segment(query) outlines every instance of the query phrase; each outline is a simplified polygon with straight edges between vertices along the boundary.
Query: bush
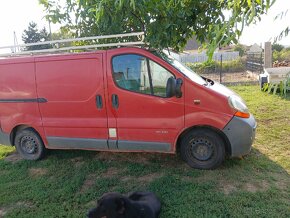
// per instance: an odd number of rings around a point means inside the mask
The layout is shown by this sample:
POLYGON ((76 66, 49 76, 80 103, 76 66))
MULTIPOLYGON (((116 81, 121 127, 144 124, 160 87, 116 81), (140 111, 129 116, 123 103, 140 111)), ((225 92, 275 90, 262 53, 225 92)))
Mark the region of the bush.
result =
POLYGON ((246 69, 245 60, 241 58, 238 58, 238 59, 231 61, 224 61, 221 67, 221 62, 217 61, 209 61, 201 63, 186 63, 186 65, 194 71, 199 74, 211 73, 220 72, 222 69, 222 72, 238 72, 245 71, 246 69))
POLYGON ((272 45, 272 50, 274 51, 278 51, 279 52, 283 50, 284 48, 284 46, 276 43, 272 45))
POLYGON ((273 53, 273 61, 280 61, 278 62, 285 61, 290 61, 290 48, 285 48, 280 51, 281 52, 274 50, 273 53))
POLYGON ((239 56, 241 57, 244 56, 246 49, 243 45, 239 44, 235 45, 234 49, 232 50, 237 51, 239 52, 239 56))

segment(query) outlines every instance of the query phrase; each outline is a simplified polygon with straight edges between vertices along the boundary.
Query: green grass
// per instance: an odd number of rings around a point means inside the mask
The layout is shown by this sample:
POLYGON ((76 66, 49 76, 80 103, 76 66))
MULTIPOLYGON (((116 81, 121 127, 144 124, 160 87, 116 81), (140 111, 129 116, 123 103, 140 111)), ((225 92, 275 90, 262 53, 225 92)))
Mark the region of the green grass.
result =
POLYGON ((206 171, 191 169, 175 155, 153 154, 130 154, 78 151, 50 151, 48 155, 44 160, 35 162, 20 160, 14 157, 2 158, 7 154, 11 152, 11 148, 0 145, 0 217, 4 214, 8 217, 84 217, 89 208, 93 207, 96 201, 103 193, 115 191, 125 193, 136 190, 151 190, 159 196, 162 202, 161 218, 176 217, 290 217, 290 132, 290 101, 282 98, 261 92, 257 86, 240 86, 232 88, 246 100, 251 111, 255 116, 258 122, 258 126, 256 138, 252 152, 242 159, 229 159, 219 169, 212 171, 206 171))

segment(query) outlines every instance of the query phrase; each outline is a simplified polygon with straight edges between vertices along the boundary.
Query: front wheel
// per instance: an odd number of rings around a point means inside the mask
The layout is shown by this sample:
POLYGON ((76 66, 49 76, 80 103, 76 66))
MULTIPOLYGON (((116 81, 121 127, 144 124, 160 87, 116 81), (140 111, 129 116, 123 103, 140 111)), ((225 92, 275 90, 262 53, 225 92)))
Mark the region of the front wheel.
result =
POLYGON ((182 159, 188 163, 191 167, 199 169, 214 169, 221 165, 225 158, 225 146, 224 142, 220 136, 212 130, 206 129, 195 129, 186 134, 181 141, 181 145, 180 150, 182 159))
POLYGON ((45 153, 45 149, 46 150, 41 138, 40 137, 33 129, 29 128, 17 132, 15 139, 15 145, 16 149, 20 155, 21 156, 25 159, 30 160, 38 160, 44 157, 45 153))

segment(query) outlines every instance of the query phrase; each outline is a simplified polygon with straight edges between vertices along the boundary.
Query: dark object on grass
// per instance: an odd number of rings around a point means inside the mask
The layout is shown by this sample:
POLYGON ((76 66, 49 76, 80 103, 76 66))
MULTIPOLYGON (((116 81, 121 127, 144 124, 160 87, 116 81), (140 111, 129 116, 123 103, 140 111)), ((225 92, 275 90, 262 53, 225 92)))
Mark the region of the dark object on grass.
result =
POLYGON ((159 216, 161 208, 161 204, 157 197, 154 193, 150 192, 135 192, 126 196, 119 193, 107 193, 102 196, 98 201, 97 207, 90 210, 87 216, 90 218, 156 218, 159 216))

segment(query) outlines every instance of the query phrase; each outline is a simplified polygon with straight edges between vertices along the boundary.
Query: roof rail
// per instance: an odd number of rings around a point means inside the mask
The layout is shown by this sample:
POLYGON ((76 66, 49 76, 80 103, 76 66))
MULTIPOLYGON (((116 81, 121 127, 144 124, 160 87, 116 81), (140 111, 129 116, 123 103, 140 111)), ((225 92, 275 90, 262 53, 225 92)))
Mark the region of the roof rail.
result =
POLYGON ((129 46, 144 45, 144 32, 136 32, 134 33, 128 33, 122 34, 108 35, 88 37, 84 37, 71 39, 67 39, 48 41, 33 43, 24 44, 7 46, 0 47, 0 51, 0 57, 5 57, 25 55, 30 55, 44 53, 55 53, 63 51, 87 50, 92 49, 96 49, 102 47, 110 47, 129 46), (117 42, 101 44, 98 44, 98 41, 102 39, 118 39, 116 38, 123 40, 123 42, 117 42), (36 46, 41 46, 45 46, 43 45, 51 46, 51 48, 34 50, 26 50, 27 47, 36 46), (70 43, 83 42, 85 41, 91 41, 91 44, 85 45, 63 45, 65 43, 70 43), (133 37, 137 37, 138 41, 130 41, 129 37, 133 37), (4 49, 9 49, 12 51, 9 53, 1 53, 4 49), (62 43, 63 47, 59 47, 62 43), (17 48, 20 51, 16 52, 17 48))

